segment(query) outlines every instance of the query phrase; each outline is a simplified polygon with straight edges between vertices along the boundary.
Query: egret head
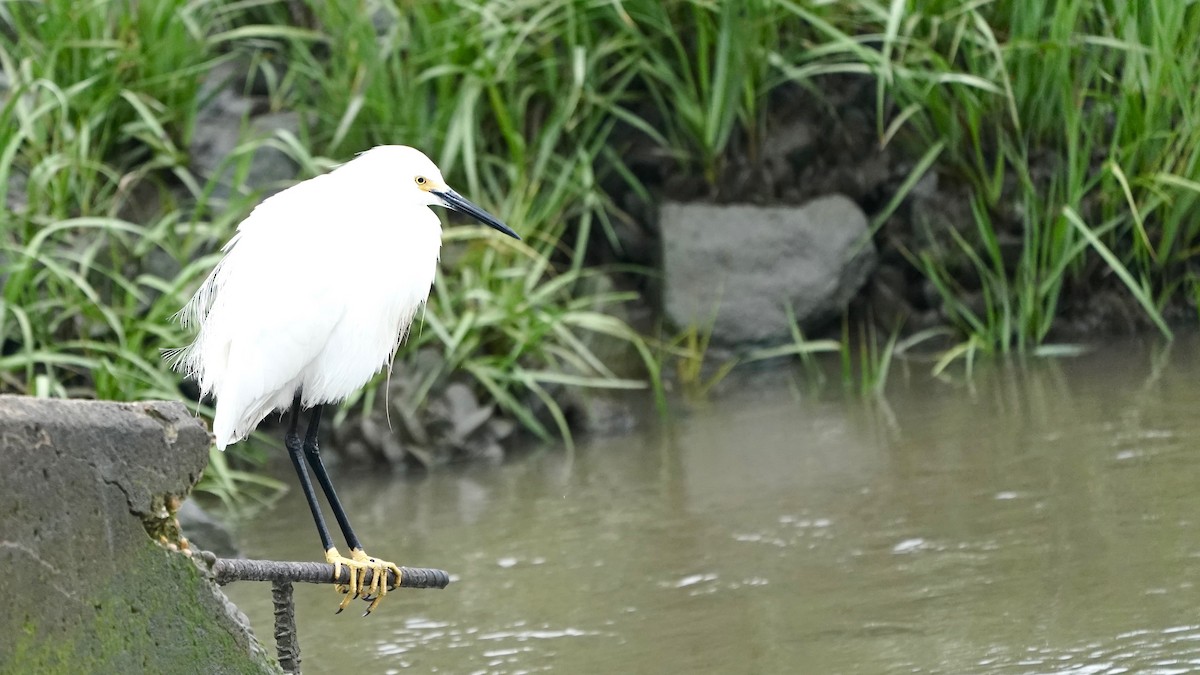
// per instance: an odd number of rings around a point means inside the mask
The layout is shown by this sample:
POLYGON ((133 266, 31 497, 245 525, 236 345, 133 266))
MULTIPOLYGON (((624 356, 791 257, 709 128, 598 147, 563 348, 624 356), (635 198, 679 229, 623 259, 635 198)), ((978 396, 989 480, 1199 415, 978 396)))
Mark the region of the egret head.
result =
POLYGON ((394 145, 376 147, 361 154, 355 162, 363 160, 377 160, 387 164, 383 169, 389 177, 389 183, 393 178, 398 183, 395 187, 407 200, 428 206, 440 206, 466 214, 495 229, 516 239, 520 239, 519 235, 494 216, 462 196, 447 185, 439 169, 425 154, 411 147, 394 145))

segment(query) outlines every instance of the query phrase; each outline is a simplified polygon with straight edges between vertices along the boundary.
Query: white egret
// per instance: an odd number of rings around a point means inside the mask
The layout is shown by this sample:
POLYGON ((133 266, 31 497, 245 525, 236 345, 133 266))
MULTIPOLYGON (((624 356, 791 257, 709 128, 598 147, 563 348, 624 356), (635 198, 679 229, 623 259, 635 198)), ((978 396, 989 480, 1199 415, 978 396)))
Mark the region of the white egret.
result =
POLYGON ((359 595, 372 599, 368 615, 386 593, 386 571, 401 574, 396 564, 367 555, 353 531, 322 462, 317 439, 322 405, 343 401, 391 362, 417 311, 426 300, 434 279, 441 241, 441 224, 430 206, 441 206, 462 212, 516 239, 518 235, 497 219, 447 186, 437 166, 418 150, 406 146, 378 146, 326 174, 307 180, 266 199, 252 211, 223 249, 223 257, 180 314, 184 325, 199 328, 194 343, 173 353, 176 365, 198 381, 203 395, 214 394, 217 404, 212 428, 218 449, 243 439, 273 410, 291 411, 284 441, 317 527, 326 557, 340 576, 341 565, 351 568, 351 582, 338 611, 359 595), (351 552, 346 558, 334 547, 305 464, 305 459, 323 490, 351 552), (299 437, 298 422, 302 408, 311 410, 305 437, 299 437), (371 588, 362 587, 367 570, 374 572, 371 588))

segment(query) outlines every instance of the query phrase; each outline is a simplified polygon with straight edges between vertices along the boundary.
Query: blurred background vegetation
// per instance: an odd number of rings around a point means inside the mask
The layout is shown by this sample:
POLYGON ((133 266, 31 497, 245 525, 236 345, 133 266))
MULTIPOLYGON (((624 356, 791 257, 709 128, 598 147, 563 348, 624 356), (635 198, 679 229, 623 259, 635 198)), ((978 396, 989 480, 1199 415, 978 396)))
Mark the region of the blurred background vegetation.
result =
MULTIPOLYGON (((244 178, 264 147, 289 156, 304 179, 374 144, 401 142, 426 149, 459 190, 517 227, 526 242, 511 244, 471 228, 448 230, 451 247, 423 320, 399 358, 408 362, 423 350, 439 356, 410 392, 415 406, 441 381, 463 377, 535 435, 570 436, 559 393, 567 389, 660 387, 660 368, 694 379, 707 344, 694 327, 679 336, 649 322, 634 331, 617 308, 638 297, 639 282, 603 283, 612 276, 653 275, 642 260, 623 255, 622 227, 646 227, 640 204, 653 204, 672 190, 664 175, 688 176, 692 196, 732 201, 737 171, 750 171, 797 98, 818 115, 840 109, 839 96, 853 88, 873 131, 864 155, 885 148, 907 172, 891 191, 865 199, 876 237, 893 237, 908 269, 935 291, 948 358, 1039 349, 1066 317, 1098 312, 1092 298, 1118 296, 1139 323, 1169 335, 1172 324, 1193 319, 1198 288, 1194 255, 1200 240, 1200 2, 1175 0, 816 1, 752 0, 407 0, 342 2, 162 0, 16 1, 0 3, 0 326, 0 392, 126 400, 189 396, 158 354, 189 340, 171 319, 215 262, 217 249, 263 194, 262 189, 221 189, 218 177, 196 171, 191 155, 199 115, 221 85, 255 95, 262 112, 295 111, 299 128, 247 136, 222 163, 222 175, 244 178), (906 217, 907 196, 922 179, 934 175, 961 194, 971 221, 932 235, 906 217), (616 369, 597 350, 615 341, 637 356, 635 368, 616 369)), ((884 368, 898 342, 891 324, 881 333, 844 329, 832 348, 862 347, 874 369, 884 368)), ((370 409, 375 389, 353 406, 370 409)))

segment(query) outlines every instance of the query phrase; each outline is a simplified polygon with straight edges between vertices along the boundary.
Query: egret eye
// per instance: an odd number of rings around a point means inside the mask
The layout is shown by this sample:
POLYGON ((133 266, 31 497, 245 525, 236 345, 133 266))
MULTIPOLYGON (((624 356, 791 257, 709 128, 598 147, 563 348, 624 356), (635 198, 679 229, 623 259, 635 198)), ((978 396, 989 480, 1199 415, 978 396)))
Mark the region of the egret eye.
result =
MULTIPOLYGON (((277 407, 291 407, 291 427, 297 427, 303 406, 311 410, 304 441, 291 428, 286 443, 323 545, 325 562, 349 573, 338 612, 355 598, 370 599, 367 615, 402 581, 400 566, 364 553, 316 451, 321 406, 345 400, 392 363, 397 346, 427 300, 436 272, 442 230, 430 207, 453 208, 508 236, 519 238, 513 230, 445 185, 441 171, 422 152, 406 146, 384 146, 368 150, 330 174, 294 185, 270 198, 271 207, 254 209, 224 249, 225 255, 179 316, 196 322, 197 337, 191 345, 177 352, 175 365, 195 376, 205 393, 220 393, 212 426, 216 448, 223 449, 247 436, 277 407), (291 293, 277 293, 276 261, 284 258, 307 274, 315 270, 334 279, 333 284, 310 283, 291 293), (305 453, 352 556, 344 558, 332 544, 317 497, 298 453, 305 453), (354 227, 338 228, 325 204, 353 204, 354 227), (391 183, 409 174, 424 198, 391 183), (410 242, 394 264, 384 259, 401 240, 410 242), (271 311, 263 311, 260 298, 271 297, 271 311), (331 248, 330 237, 336 227, 339 244, 331 248), (375 255, 362 256, 367 247, 379 249, 375 255), (386 273, 363 265, 387 265, 386 273), (410 174, 415 169, 431 170, 431 174, 410 174), (398 193, 379 196, 380 188, 398 193)), ((448 580, 443 571, 418 571, 417 578, 443 587, 448 580)))

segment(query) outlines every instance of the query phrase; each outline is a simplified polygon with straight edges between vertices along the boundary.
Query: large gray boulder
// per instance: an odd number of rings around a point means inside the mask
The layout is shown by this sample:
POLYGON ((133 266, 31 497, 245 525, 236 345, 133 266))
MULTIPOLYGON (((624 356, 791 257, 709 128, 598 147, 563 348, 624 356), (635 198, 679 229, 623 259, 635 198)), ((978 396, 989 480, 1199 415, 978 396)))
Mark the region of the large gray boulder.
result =
POLYGON ((246 622, 188 554, 177 551, 182 544, 173 513, 192 487, 206 463, 210 441, 205 428, 178 403, 119 403, 53 400, 0 396, 0 599, 0 673, 261 673, 278 671, 249 632, 246 622))
POLYGON ((696 203, 667 203, 661 209, 660 222, 663 251, 664 309, 668 318, 676 327, 706 327, 716 312, 712 335, 714 342, 727 346, 750 344, 778 344, 792 340, 787 310, 789 305, 802 328, 810 330, 842 313, 868 278, 877 260, 865 214, 848 198, 834 194, 797 206, 716 205, 696 203))

